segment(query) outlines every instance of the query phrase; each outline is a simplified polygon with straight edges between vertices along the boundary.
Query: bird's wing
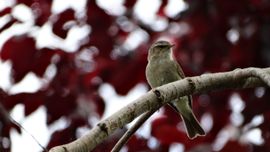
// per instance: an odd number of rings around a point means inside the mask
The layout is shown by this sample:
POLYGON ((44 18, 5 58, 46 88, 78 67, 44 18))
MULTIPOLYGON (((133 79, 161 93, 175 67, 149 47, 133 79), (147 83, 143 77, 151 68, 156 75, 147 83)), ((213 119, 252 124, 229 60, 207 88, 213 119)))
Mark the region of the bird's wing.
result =
POLYGON ((180 66, 177 61, 174 61, 174 64, 178 73, 181 78, 184 78, 185 77, 184 72, 183 72, 181 67, 180 66))
MULTIPOLYGON (((174 61, 174 64, 180 77, 183 78, 185 77, 184 73, 182 69, 177 61, 174 61)), ((192 96, 188 96, 188 101, 191 108, 192 108, 192 96)))
POLYGON ((189 105, 192 109, 192 96, 190 96, 192 95, 188 96, 188 101, 189 99, 188 103, 189 101, 189 105))

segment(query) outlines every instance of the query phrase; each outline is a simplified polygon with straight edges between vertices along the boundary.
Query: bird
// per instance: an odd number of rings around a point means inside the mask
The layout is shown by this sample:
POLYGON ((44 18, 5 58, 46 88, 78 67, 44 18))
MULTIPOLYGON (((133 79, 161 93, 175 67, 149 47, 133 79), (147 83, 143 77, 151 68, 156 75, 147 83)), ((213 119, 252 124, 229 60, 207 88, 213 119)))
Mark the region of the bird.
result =
MULTIPOLYGON (((152 89, 163 85, 169 83, 179 80, 183 79, 185 76, 180 66, 173 56, 173 49, 172 49, 174 45, 169 43, 168 41, 160 40, 151 45, 148 52, 148 58, 147 56, 148 63, 146 67, 146 72, 145 70, 146 78, 148 83, 152 89)), ((169 104, 181 117, 185 125, 186 132, 189 139, 193 139, 199 136, 204 136, 205 132, 199 123, 194 114, 192 110, 192 96, 184 96, 169 102, 169 104)))

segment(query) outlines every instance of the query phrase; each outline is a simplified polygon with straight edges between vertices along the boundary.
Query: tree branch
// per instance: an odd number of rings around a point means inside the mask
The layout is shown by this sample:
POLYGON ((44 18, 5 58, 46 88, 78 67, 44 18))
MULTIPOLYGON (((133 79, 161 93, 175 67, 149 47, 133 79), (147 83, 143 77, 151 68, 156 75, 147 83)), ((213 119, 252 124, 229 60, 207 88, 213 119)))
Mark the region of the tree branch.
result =
POLYGON ((91 129, 86 135, 68 144, 57 146, 51 149, 50 152, 88 152, 92 150, 99 144, 103 141, 117 129, 122 127, 143 113, 157 108, 161 102, 163 105, 172 100, 186 95, 190 95, 196 93, 200 93, 217 90, 223 89, 242 88, 250 88, 269 85, 269 78, 270 68, 261 69, 257 68, 247 68, 245 69, 238 69, 230 72, 226 72, 209 74, 204 74, 200 76, 190 77, 174 82, 167 84, 150 91, 136 100, 126 106, 106 119, 102 121, 96 126, 91 129), (158 93, 160 97, 156 97, 158 93), (159 101, 159 98, 164 99, 159 101))
POLYGON ((116 144, 112 150, 110 151, 112 152, 116 152, 120 151, 123 146, 127 143, 130 138, 147 119, 161 107, 161 106, 156 109, 154 109, 143 114, 141 116, 137 122, 136 120, 136 122, 132 127, 128 129, 125 133, 116 144))
POLYGON ((258 77, 259 78, 266 84, 270 87, 270 73, 268 73, 263 70, 259 68, 249 68, 254 77, 258 77))

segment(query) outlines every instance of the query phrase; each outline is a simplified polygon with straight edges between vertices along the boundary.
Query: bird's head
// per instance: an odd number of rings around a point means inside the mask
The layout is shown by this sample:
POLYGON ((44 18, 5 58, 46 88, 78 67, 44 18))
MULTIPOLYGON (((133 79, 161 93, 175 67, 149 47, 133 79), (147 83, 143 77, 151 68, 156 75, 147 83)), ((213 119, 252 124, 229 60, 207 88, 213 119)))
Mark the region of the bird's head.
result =
POLYGON ((174 45, 171 44, 167 41, 165 41, 161 40, 163 41, 158 41, 153 44, 152 45, 149 50, 148 55, 148 60, 149 60, 153 57, 157 58, 161 57, 165 58, 163 57, 171 57, 172 55, 172 49, 171 49, 174 45))

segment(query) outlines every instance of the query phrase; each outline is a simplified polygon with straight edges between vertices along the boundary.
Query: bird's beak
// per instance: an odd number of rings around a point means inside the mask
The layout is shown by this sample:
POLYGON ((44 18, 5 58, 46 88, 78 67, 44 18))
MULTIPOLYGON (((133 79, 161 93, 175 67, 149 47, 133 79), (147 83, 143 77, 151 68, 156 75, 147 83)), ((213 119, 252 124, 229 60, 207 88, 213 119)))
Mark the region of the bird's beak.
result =
POLYGON ((170 48, 174 47, 176 45, 173 44, 169 46, 171 47, 170 48))

